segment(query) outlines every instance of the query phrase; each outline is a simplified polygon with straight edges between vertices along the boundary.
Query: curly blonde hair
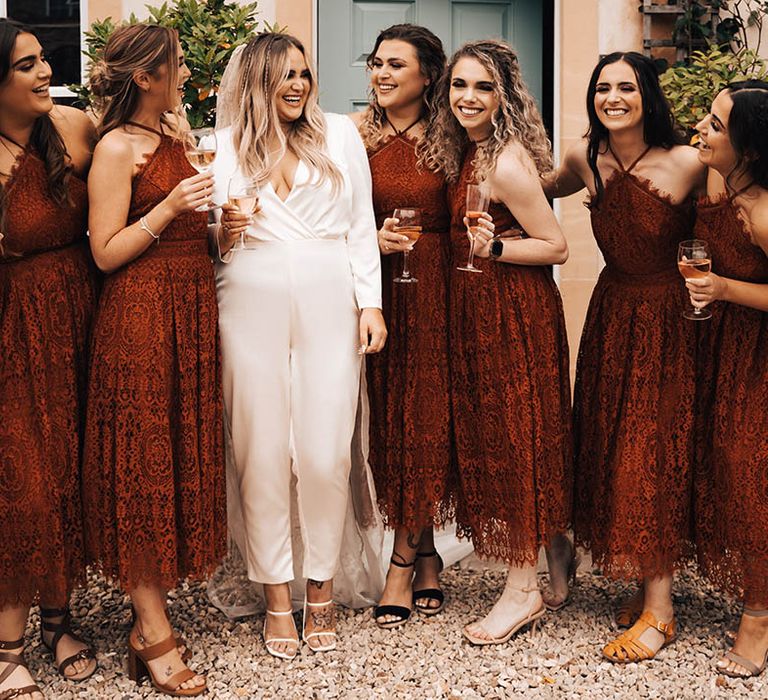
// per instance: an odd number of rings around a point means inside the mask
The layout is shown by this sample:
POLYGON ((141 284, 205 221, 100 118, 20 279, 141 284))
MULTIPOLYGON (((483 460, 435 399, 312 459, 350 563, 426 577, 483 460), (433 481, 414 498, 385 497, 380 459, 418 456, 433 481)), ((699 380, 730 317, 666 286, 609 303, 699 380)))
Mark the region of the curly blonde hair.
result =
MULTIPOLYGON (((397 24, 380 32, 366 62, 368 69, 372 69, 375 56, 382 42, 388 40, 398 40, 410 44, 415 50, 422 75, 430 81, 424 90, 423 99, 424 104, 422 114, 427 120, 431 120, 436 110, 435 94, 437 86, 445 67, 446 59, 441 40, 426 27, 410 24, 397 24)), ((373 87, 369 86, 368 94, 369 102, 359 127, 359 132, 368 151, 375 150, 383 139, 386 120, 385 110, 379 105, 373 87)))
POLYGON ((523 79, 516 53, 507 43, 495 40, 482 40, 465 44, 453 55, 438 86, 436 95, 437 113, 426 135, 424 149, 421 160, 430 169, 442 171, 449 182, 457 181, 462 165, 462 160, 470 140, 451 110, 449 96, 453 70, 461 58, 472 58, 478 61, 491 76, 499 107, 491 117, 492 131, 488 140, 477 152, 473 165, 477 182, 482 182, 494 169, 500 153, 509 143, 518 142, 526 149, 540 175, 552 169, 551 145, 538 108, 523 79))

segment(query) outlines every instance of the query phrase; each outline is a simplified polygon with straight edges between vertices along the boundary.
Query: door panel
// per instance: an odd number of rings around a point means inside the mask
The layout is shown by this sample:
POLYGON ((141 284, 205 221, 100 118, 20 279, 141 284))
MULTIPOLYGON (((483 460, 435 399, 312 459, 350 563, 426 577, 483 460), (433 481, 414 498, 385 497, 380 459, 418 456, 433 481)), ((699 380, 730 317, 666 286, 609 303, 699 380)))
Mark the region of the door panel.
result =
POLYGON ((543 14, 541 0, 487 0, 475 2, 468 0, 420 0, 380 2, 373 0, 318 0, 318 64, 322 106, 326 111, 347 112, 362 108, 367 104, 368 77, 365 68, 367 54, 381 30, 396 23, 409 22, 427 26, 442 40, 448 56, 466 41, 484 38, 500 38, 510 43, 517 51, 525 79, 540 105, 543 87, 542 74, 543 14))

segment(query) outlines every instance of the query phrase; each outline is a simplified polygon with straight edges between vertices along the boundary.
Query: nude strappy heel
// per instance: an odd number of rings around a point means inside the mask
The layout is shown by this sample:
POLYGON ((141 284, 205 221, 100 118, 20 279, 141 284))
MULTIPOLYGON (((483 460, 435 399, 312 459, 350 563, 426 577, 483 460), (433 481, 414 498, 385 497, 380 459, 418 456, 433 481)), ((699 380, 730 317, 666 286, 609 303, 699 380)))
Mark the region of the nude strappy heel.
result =
MULTIPOLYGON (((503 644, 509 641, 513 635, 526 626, 531 625, 531 632, 535 633, 538 624, 538 620, 546 614, 546 607, 542 601, 541 606, 514 623, 505 634, 500 637, 483 638, 475 635, 468 629, 469 625, 464 627, 462 631, 465 638, 473 644, 478 646, 503 644)), ((539 591, 538 587, 525 587, 512 589, 527 593, 539 591)), ((482 628, 478 621, 476 624, 482 628)))
POLYGON ((296 638, 286 638, 274 637, 268 638, 266 633, 267 619, 267 615, 278 616, 293 616, 293 610, 283 611, 278 611, 266 610, 263 629, 263 636, 266 648, 269 654, 277 658, 287 660, 291 660, 295 658, 298 652, 299 643, 298 634, 296 638), (272 645, 278 643, 289 643, 295 645, 293 652, 285 652, 274 649, 272 645))
MULTIPOLYGON (((716 670, 722 674, 734 678, 747 678, 760 676, 768 664, 768 648, 766 651, 763 658, 762 664, 758 666, 753 661, 735 653, 732 649, 724 654, 726 660, 736 663, 747 671, 746 673, 741 673, 737 671, 730 671, 717 665, 716 670)), ((744 616, 753 617, 768 617, 768 610, 761 610, 746 608, 742 611, 744 616)))

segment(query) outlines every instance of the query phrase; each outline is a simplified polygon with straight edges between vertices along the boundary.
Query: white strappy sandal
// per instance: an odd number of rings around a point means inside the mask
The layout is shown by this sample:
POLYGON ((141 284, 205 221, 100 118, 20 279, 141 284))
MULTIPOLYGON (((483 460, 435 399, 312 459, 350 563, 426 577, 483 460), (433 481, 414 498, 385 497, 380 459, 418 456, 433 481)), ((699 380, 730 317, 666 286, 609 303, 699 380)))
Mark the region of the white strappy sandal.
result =
MULTIPOLYGON (((317 603, 307 601, 305 596, 303 615, 302 634, 302 638, 313 652, 321 652, 334 650, 336 647, 336 641, 337 635, 335 629, 324 629, 306 634, 307 607, 313 608, 331 606, 335 604, 333 600, 317 603), (310 639, 322 636, 332 636, 334 641, 329 644, 314 646, 308 642, 310 639)), ((327 627, 335 626, 335 609, 331 607, 329 620, 325 623, 327 627)))
POLYGON ((298 634, 296 638, 280 638, 278 637, 268 638, 266 633, 267 619, 267 615, 278 616, 286 616, 293 615, 293 611, 278 611, 266 610, 265 620, 264 618, 263 636, 266 648, 269 654, 280 659, 291 660, 295 658, 298 652, 299 643, 298 634), (281 651, 275 649, 271 646, 278 643, 290 643, 296 645, 292 653, 281 651))

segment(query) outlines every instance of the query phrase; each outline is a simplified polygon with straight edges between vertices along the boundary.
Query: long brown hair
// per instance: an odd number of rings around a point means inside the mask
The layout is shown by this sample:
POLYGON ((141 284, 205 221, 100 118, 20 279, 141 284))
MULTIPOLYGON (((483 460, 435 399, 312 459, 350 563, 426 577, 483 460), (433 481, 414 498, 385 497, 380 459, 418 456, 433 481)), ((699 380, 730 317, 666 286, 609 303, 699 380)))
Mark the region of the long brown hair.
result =
MULTIPOLYGON (((58 205, 71 204, 68 191, 68 181, 72 167, 70 159, 63 139, 53 124, 50 114, 46 114, 36 117, 30 139, 30 145, 43 161, 47 173, 50 194, 58 205)), ((31 30, 14 21, 2 19, 0 23, 0 85, 8 81, 11 71, 11 61, 17 37, 21 34, 35 34, 31 30)), ((6 189, 0 186, 0 216, 4 215, 6 203, 6 189)))
MULTIPOLYGON (((139 102, 140 89, 134 80, 135 73, 142 71, 154 76, 163 65, 167 66, 169 92, 178 80, 178 35, 176 30, 156 25, 138 23, 119 28, 110 37, 104 49, 103 58, 92 66, 90 76, 90 89, 97 98, 95 107, 100 119, 97 129, 99 137, 126 123, 136 110, 139 102)), ((163 115, 160 121, 174 131, 172 123, 163 115)))

